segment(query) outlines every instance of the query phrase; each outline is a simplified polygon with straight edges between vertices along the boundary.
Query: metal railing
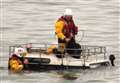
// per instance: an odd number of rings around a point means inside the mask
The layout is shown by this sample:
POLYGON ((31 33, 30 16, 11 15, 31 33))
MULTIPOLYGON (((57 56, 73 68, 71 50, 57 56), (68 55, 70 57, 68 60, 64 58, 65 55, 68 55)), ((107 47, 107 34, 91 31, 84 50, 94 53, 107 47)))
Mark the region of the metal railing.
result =
MULTIPOLYGON (((81 45, 81 49, 64 49, 67 50, 82 50, 82 54, 86 56, 94 55, 103 54, 104 54, 104 58, 106 58, 105 54, 106 56, 106 47, 100 46, 93 46, 85 45, 81 45)), ((32 46, 31 49, 35 49, 39 51, 43 50, 47 50, 49 46, 54 45, 58 46, 56 45, 58 44, 53 44, 39 43, 31 43, 32 46)), ((15 48, 22 47, 22 48, 26 48, 27 44, 17 44, 13 46, 9 46, 9 54, 13 53, 15 49, 15 48)))
MULTIPOLYGON (((93 56, 95 56, 96 62, 98 60, 98 56, 102 56, 105 61, 106 57, 106 47, 100 46, 93 46, 85 45, 81 45, 81 49, 64 49, 67 50, 82 50, 81 54, 79 55, 83 57, 82 58, 84 63, 83 65, 85 65, 85 63, 88 58, 88 57, 93 56)), ((31 49, 35 50, 33 51, 39 53, 41 58, 41 54, 44 52, 42 51, 46 52, 46 50, 47 50, 49 46, 53 45, 53 44, 39 43, 30 43, 31 45, 31 49)), ((24 48, 27 48, 25 47, 29 44, 22 44, 18 45, 18 44, 13 46, 9 46, 9 54, 10 56, 13 52, 14 54, 15 48, 21 47, 24 48)), ((63 66, 63 58, 64 58, 66 57, 62 57, 61 60, 62 63, 61 63, 63 66)), ((76 59, 78 60, 82 59, 80 58, 81 59, 76 59)), ((57 47, 57 44, 56 45, 57 47)))

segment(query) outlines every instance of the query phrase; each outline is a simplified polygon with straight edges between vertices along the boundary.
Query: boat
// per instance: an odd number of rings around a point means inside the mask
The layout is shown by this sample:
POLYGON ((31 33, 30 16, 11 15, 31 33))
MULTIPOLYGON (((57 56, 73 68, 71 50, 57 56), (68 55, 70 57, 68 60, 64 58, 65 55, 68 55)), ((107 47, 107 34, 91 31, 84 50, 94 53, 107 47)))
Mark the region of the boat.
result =
MULTIPOLYGON (((17 58, 22 62, 20 63, 24 66, 19 70, 33 70, 37 71, 42 70, 53 70, 70 69, 80 69, 80 68, 84 69, 88 68, 92 68, 92 66, 97 65, 99 66, 104 65, 104 66, 109 64, 109 61, 107 57, 108 57, 106 53, 106 47, 102 46, 93 46, 85 45, 81 45, 81 48, 79 49, 69 49, 70 50, 81 50, 81 53, 74 55, 75 54, 71 55, 70 54, 66 52, 60 56, 63 56, 60 58, 55 55, 59 55, 55 53, 48 53, 47 51, 49 47, 54 45, 55 46, 57 47, 57 44, 38 43, 29 43, 27 44, 18 44, 13 46, 9 46, 9 53, 8 68, 9 70, 13 69, 11 67, 11 62, 10 64, 12 57, 12 55, 17 51, 15 50, 20 51, 23 49, 24 49, 24 55, 21 56, 19 52, 17 55, 17 58), (79 56, 79 58, 76 58, 72 56, 79 56)), ((69 50, 67 49, 65 49, 65 50, 69 50)))

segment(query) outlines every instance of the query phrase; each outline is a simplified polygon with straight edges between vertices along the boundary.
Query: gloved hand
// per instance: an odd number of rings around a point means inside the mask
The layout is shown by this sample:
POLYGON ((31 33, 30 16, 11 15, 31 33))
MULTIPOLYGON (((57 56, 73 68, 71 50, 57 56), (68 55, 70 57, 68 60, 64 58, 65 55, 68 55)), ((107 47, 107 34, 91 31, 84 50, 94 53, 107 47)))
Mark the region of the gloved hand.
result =
POLYGON ((70 33, 70 37, 72 38, 73 37, 73 33, 70 33))
POLYGON ((65 41, 68 42, 72 39, 69 38, 65 38, 65 41))

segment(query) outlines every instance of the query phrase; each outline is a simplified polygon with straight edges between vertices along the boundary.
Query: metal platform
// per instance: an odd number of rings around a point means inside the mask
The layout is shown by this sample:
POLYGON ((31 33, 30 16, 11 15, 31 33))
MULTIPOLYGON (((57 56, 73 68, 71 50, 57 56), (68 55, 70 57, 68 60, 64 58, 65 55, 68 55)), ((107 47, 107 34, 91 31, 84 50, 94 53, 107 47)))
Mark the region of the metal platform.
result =
MULTIPOLYGON (((62 58, 58 58, 54 55, 56 54, 46 54, 46 51, 49 46, 51 46, 51 44, 43 44, 35 43, 33 44, 32 42, 31 46, 32 46, 31 48, 32 52, 27 54, 24 58, 46 58, 50 59, 50 63, 46 65, 44 65, 45 67, 54 66, 52 67, 57 66, 61 66, 61 65, 65 67, 74 67, 72 68, 81 67, 85 67, 90 68, 91 65, 106 64, 110 63, 109 62, 109 60, 107 58, 106 51, 106 47, 100 46, 95 46, 81 45, 81 49, 82 51, 80 59, 76 59, 70 56, 69 54, 65 53, 64 56, 66 57, 62 58)), ((26 49, 26 45, 28 44, 21 44, 23 45, 18 45, 10 46, 9 49, 9 54, 10 56, 13 52, 14 53, 15 48, 21 47, 26 49)), ((37 64, 39 63, 30 63, 33 65, 37 64)), ((39 66, 41 66, 40 64, 39 66)))

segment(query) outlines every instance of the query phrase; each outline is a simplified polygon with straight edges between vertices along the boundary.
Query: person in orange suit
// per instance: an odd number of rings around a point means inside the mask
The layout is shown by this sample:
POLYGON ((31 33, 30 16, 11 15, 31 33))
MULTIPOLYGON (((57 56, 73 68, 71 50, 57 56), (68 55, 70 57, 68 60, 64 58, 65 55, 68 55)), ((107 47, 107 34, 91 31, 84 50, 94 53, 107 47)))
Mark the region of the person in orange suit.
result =
POLYGON ((10 70, 15 73, 21 72, 23 68, 24 67, 22 63, 16 54, 13 54, 10 59, 9 62, 10 70))

